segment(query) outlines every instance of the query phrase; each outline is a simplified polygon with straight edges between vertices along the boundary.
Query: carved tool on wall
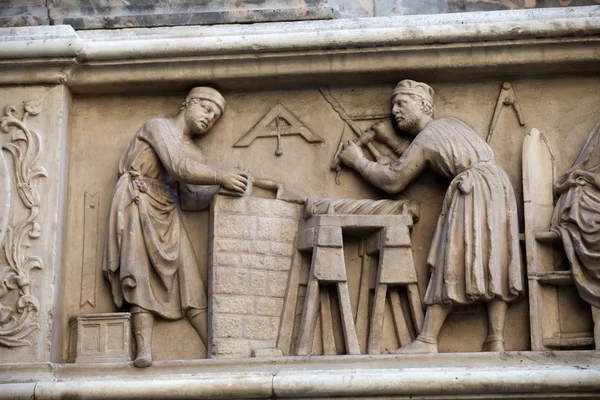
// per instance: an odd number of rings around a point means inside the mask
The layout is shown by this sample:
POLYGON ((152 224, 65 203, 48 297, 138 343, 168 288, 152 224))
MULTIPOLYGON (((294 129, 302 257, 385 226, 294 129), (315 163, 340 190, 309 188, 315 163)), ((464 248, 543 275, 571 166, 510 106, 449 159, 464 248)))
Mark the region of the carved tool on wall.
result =
MULTIPOLYGON (((326 100, 340 117, 351 129, 357 136, 353 141, 361 147, 366 147, 376 160, 383 163, 389 163, 389 158, 381 154, 379 150, 372 143, 375 137, 375 133, 371 128, 364 131, 355 122, 346 112, 338 101, 333 96, 327 87, 319 87, 319 90, 326 100)), ((339 177, 341 173, 341 160, 338 158, 343 144, 344 131, 343 130, 337 149, 330 166, 331 170, 336 171, 336 183, 340 185, 339 177)))
MULTIPOLYGON (((340 184, 339 178, 341 174, 342 168, 342 163, 339 157, 343 144, 343 139, 346 126, 344 126, 336 152, 331 164, 331 170, 336 171, 336 177, 335 179, 337 184, 340 184)), ((355 143, 361 147, 368 146, 374 140, 375 134, 374 130, 369 129, 361 134, 358 138, 351 140, 355 143)), ((383 156, 379 153, 379 157, 376 157, 376 159, 381 160, 387 159, 387 157, 383 156)))
POLYGON ((96 276, 98 269, 98 229, 99 207, 99 192, 93 189, 91 193, 87 191, 84 194, 84 222, 83 245, 82 270, 80 296, 80 307, 84 307, 87 304, 94 308, 96 304, 96 276))
POLYGON ((234 144, 233 148, 249 147, 252 142, 259 138, 276 138, 277 144, 274 154, 278 157, 283 156, 282 141, 282 137, 296 135, 300 136, 310 143, 322 143, 323 139, 314 133, 297 117, 288 109, 278 102, 247 132, 234 144))
POLYGON ((498 123, 501 112, 506 106, 512 107, 516 114, 520 125, 524 127, 525 123, 522 111, 511 84, 508 82, 503 82, 494 112, 486 140, 489 144, 491 140, 494 132, 498 123))

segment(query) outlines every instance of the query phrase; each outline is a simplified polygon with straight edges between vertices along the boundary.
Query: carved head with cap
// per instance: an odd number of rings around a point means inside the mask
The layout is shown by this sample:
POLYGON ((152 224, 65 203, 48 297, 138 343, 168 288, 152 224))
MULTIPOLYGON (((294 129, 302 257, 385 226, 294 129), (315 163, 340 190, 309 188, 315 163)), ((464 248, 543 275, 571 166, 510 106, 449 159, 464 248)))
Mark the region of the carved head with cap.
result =
POLYGON ((224 111, 226 102, 222 95, 216 90, 210 87, 196 87, 191 89, 180 109, 180 112, 185 112, 185 120, 191 131, 195 134, 203 134, 210 130, 214 124, 220 117, 224 111))
POLYGON ((416 134, 424 126, 423 122, 427 122, 432 119, 434 112, 433 100, 434 90, 427 84, 407 79, 399 82, 395 87, 392 98, 392 112, 399 129, 407 132, 416 134))

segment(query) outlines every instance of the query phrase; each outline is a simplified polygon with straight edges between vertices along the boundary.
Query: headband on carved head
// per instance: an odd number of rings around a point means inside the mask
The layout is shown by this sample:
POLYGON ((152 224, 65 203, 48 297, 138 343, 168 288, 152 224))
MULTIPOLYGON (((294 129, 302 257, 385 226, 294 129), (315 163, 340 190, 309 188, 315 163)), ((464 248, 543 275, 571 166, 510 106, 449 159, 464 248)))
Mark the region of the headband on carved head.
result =
POLYGON ((433 106, 434 90, 428 85, 424 83, 408 79, 398 82, 393 92, 393 97, 397 95, 402 94, 415 95, 423 99, 433 106))
POLYGON ((223 113, 224 111, 226 102, 223 96, 216 90, 210 87, 196 87, 191 89, 186 98, 186 102, 192 99, 208 100, 216 104, 223 113))

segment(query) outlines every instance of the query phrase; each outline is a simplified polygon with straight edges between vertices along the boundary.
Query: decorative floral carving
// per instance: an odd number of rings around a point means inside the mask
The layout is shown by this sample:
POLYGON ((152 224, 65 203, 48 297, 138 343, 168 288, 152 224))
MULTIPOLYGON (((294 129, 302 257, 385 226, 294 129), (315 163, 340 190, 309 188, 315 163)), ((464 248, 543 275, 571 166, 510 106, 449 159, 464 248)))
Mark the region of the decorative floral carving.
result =
POLYGON ((8 170, 5 154, 11 155, 14 174, 8 174, 4 179, 0 178, 0 196, 5 198, 5 205, 0 200, 0 251, 3 248, 8 265, 0 265, 0 300, 14 293, 18 294, 14 308, 0 303, 0 345, 11 347, 31 345, 31 341, 26 338, 39 327, 36 320, 39 309, 39 301, 30 291, 30 270, 35 269, 42 269, 44 265, 40 257, 29 255, 30 241, 40 238, 41 228, 38 218, 40 203, 40 194, 37 186, 38 178, 47 176, 46 170, 38 164, 41 147, 41 135, 27 126, 27 117, 40 114, 43 104, 43 100, 29 101, 24 104, 22 119, 17 118, 15 105, 5 106, 4 115, 0 119, 0 129, 3 133, 11 135, 11 141, 0 146, 0 169, 8 170), (13 187, 24 206, 29 213, 23 220, 10 222, 10 203, 13 187))

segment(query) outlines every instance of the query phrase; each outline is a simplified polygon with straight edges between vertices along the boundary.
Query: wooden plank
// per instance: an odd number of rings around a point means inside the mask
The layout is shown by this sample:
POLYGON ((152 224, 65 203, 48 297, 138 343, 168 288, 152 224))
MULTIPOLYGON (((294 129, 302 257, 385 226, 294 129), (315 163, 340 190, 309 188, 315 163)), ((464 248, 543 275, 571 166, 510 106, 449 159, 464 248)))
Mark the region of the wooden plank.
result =
POLYGON ((337 288, 340 305, 342 324, 346 346, 346 350, 347 354, 357 355, 360 354, 360 350, 353 318, 347 282, 339 282, 336 284, 337 288))
POLYGON ((378 284, 375 289, 375 296, 373 305, 373 309, 371 317, 371 324, 367 350, 368 354, 381 354, 381 346, 385 305, 387 286, 386 284, 378 284))
POLYGON ((412 341, 409 329, 406 322, 404 314, 401 307, 400 301, 400 297, 398 292, 398 288, 390 288, 388 295, 389 300, 393 318, 397 337, 399 343, 399 347, 405 346, 412 341))
POLYGON ((528 278, 534 278, 540 283, 555 286, 562 286, 573 285, 574 282, 571 270, 567 271, 542 272, 538 273, 530 274, 528 278))
POLYGON ((551 338, 543 338, 543 345, 547 347, 554 348, 562 348, 560 349, 569 348, 577 348, 590 346, 594 344, 594 338, 591 336, 584 337, 577 337, 565 338, 561 337, 551 338))
POLYGON ((292 354, 291 346, 294 324, 296 317, 296 306, 297 304, 302 259, 302 255, 300 251, 295 250, 292 259, 291 266, 289 271, 288 280, 285 298, 280 324, 277 343, 277 347, 282 350, 283 354, 287 356, 292 354))
POLYGON ((307 291, 305 299, 305 303, 298 336, 296 351, 296 355, 310 355, 312 347, 313 338, 315 329, 315 323, 319 299, 319 282, 311 275, 307 288, 307 291))
POLYGON ((333 329, 333 320, 332 316, 330 295, 329 291, 330 287, 321 287, 320 299, 321 321, 323 352, 324 355, 336 355, 337 353, 333 329))
MULTIPOLYGON (((541 133, 536 129, 532 129, 529 135, 525 137, 522 156, 523 170, 523 187, 526 255, 527 271, 529 276, 544 272, 550 272, 553 268, 552 251, 551 247, 536 240, 536 232, 548 232, 553 210, 553 160, 548 146, 541 133)), ((558 305, 551 301, 545 301, 544 296, 549 300, 553 300, 551 294, 545 292, 550 288, 543 288, 537 279, 528 278, 529 298, 531 346, 533 351, 548 350, 549 348, 544 345, 543 338, 549 336, 559 328, 551 314, 558 314, 558 305)))
POLYGON ((420 294, 417 284, 410 284, 406 286, 409 305, 413 322, 414 328, 417 335, 421 332, 423 326, 424 318, 423 306, 422 306, 420 294))
POLYGON ((363 355, 366 351, 368 337, 369 323, 368 313, 369 315, 369 296, 370 276, 373 258, 365 253, 362 257, 361 272, 361 276, 359 285, 358 304, 355 319, 355 323, 359 345, 359 346, 363 355))

